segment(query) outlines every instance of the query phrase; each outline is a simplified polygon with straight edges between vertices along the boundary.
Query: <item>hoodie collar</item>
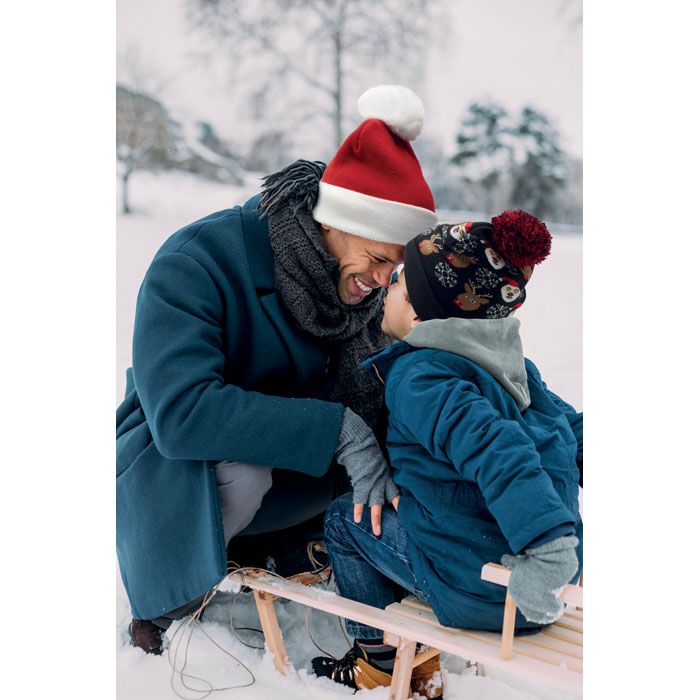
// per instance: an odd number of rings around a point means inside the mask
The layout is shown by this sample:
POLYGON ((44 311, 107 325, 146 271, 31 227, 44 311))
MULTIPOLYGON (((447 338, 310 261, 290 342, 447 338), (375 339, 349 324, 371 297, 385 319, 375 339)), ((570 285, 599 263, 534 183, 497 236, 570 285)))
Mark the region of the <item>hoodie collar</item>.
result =
POLYGON ((530 398, 521 340, 519 334, 520 321, 512 317, 500 319, 465 319, 452 317, 447 319, 436 319, 420 322, 404 339, 403 343, 418 348, 430 348, 452 352, 480 366, 498 381, 514 399, 521 412, 530 405, 530 398))

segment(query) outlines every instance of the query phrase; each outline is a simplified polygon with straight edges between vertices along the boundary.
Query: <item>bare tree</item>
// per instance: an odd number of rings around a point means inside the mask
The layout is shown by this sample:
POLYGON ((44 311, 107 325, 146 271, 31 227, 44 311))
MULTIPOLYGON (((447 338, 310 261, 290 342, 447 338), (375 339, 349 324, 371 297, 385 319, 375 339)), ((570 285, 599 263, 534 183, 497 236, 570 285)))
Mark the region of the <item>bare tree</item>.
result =
POLYGON ((155 169, 167 159, 168 139, 167 116, 160 103, 150 97, 117 85, 116 137, 117 145, 117 158, 121 167, 122 191, 122 213, 127 214, 131 213, 128 192, 129 179, 136 170, 155 169))
POLYGON ((168 159, 169 138, 168 127, 168 115, 156 97, 162 92, 167 82, 155 74, 153 70, 137 48, 131 45, 118 59, 118 82, 116 96, 116 130, 117 156, 122 184, 122 213, 127 214, 132 213, 129 198, 129 183, 131 175, 137 170, 153 170, 161 167, 168 159))
POLYGON ((348 85, 381 65, 389 75, 420 71, 421 61, 428 37, 431 9, 439 0, 270 0, 189 0, 190 17, 195 25, 207 30, 229 48, 235 65, 241 70, 246 66, 256 78, 256 85, 252 88, 251 103, 261 114, 268 100, 279 98, 292 78, 321 99, 300 101, 313 108, 304 117, 326 116, 332 122, 336 149, 341 144, 344 134, 343 121, 348 85), (254 67, 261 58, 267 62, 262 70, 255 71, 254 67))

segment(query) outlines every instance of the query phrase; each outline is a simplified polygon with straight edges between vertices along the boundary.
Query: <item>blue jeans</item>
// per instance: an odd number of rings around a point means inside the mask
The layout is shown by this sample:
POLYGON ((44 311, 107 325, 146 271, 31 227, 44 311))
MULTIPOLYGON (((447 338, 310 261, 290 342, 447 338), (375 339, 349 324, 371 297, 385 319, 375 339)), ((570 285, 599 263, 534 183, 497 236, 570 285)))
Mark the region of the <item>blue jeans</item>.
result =
MULTIPOLYGON (((325 539, 330 561, 336 580, 338 591, 341 596, 382 609, 410 593, 426 601, 408 557, 408 540, 407 533, 392 506, 386 504, 382 510, 382 533, 379 538, 372 533, 369 506, 364 506, 361 523, 354 523, 352 495, 348 493, 335 500, 328 508, 325 518, 325 539)), ((350 635, 361 640, 378 639, 383 637, 383 631, 348 619, 345 626, 350 635)))

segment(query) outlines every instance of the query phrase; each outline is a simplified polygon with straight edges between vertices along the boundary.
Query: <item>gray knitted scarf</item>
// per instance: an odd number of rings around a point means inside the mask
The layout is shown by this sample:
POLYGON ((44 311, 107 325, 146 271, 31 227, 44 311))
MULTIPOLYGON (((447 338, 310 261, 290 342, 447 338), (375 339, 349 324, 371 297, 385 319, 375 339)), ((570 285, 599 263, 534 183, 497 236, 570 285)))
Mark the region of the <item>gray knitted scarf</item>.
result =
POLYGON ((383 399, 382 385, 360 368, 360 363, 367 355, 388 345, 392 340, 380 330, 384 290, 378 290, 356 305, 345 305, 337 295, 339 264, 327 251, 321 229, 312 217, 311 212, 317 200, 320 179, 325 167, 324 163, 298 160, 280 171, 265 178, 258 212, 268 218, 269 235, 273 251, 276 286, 285 307, 299 327, 319 340, 329 354, 334 380, 329 398, 351 408, 373 428, 377 426, 383 399))

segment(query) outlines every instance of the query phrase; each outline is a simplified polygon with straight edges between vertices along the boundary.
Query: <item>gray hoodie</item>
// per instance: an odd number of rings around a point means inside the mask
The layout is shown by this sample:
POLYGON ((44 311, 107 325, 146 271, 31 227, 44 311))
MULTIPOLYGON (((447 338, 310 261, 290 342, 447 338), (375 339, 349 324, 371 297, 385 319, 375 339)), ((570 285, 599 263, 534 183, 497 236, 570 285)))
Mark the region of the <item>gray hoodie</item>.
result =
POLYGON ((514 399, 520 411, 524 411, 530 404, 530 398, 521 340, 519 334, 520 321, 512 317, 500 319, 466 319, 454 318, 436 319, 421 322, 402 339, 413 347, 438 349, 455 353, 475 363, 491 374, 508 392, 514 399))

